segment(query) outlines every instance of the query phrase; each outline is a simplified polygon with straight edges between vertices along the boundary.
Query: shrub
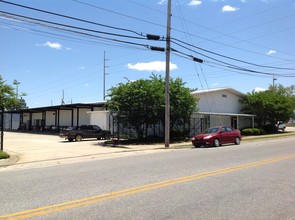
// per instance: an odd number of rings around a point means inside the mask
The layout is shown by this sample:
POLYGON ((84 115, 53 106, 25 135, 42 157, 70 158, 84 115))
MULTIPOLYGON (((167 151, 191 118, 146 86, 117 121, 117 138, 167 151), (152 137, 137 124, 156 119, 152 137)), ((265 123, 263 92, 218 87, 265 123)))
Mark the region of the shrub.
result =
POLYGON ((252 128, 253 135, 260 135, 260 129, 256 128, 252 128))
POLYGON ((0 159, 7 159, 11 156, 10 155, 3 151, 0 151, 0 159))
POLYGON ((253 132, 251 128, 246 128, 241 131, 242 135, 247 135, 245 136, 249 135, 253 135, 253 132))
POLYGON ((263 129, 255 128, 246 128, 241 131, 242 135, 250 136, 251 135, 260 135, 265 133, 263 129))

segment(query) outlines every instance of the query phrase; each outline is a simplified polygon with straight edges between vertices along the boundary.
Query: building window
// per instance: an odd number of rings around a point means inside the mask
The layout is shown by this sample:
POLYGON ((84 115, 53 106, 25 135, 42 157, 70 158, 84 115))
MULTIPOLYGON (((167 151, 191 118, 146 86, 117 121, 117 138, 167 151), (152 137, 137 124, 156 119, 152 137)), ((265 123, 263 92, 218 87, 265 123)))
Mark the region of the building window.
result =
POLYGON ((222 98, 227 98, 227 94, 222 94, 222 98))

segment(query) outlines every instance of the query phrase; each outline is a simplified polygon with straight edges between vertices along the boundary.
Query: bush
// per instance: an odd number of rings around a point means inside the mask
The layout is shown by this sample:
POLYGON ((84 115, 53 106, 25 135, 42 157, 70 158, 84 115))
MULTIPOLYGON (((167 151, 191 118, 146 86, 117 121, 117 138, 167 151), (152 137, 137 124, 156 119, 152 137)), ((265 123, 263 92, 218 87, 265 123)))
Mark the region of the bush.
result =
POLYGON ((260 135, 265 133, 263 129, 255 128, 246 128, 241 131, 242 135, 248 136, 253 135, 260 135))
POLYGON ((242 135, 247 135, 245 136, 252 135, 253 135, 253 132, 251 128, 248 128, 244 129, 241 131, 242 135))
POLYGON ((0 151, 0 159, 7 159, 11 156, 10 155, 3 151, 0 151))
POLYGON ((252 128, 253 135, 260 135, 260 129, 256 128, 252 128))

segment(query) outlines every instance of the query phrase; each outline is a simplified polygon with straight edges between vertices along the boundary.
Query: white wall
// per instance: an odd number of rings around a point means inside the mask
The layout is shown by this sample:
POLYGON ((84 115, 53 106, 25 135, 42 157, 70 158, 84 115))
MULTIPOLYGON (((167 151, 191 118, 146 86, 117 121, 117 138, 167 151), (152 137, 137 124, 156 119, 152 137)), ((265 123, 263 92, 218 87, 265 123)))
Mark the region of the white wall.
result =
POLYGON ((223 113, 230 113, 239 114, 241 109, 241 105, 239 101, 243 98, 239 96, 226 90, 221 90, 223 91, 216 91, 212 92, 200 93, 194 94, 200 99, 198 104, 199 112, 223 113))
POLYGON ((109 124, 109 111, 90 111, 86 112, 90 115, 90 124, 94 125, 98 125, 99 126, 103 129, 105 130, 109 130, 110 129, 109 124))
POLYGON ((62 126, 70 126, 71 124, 72 117, 71 116, 71 110, 60 110, 59 115, 60 116, 59 119, 59 125, 62 126))
POLYGON ((215 126, 226 125, 231 126, 231 117, 229 116, 219 116, 211 115, 210 118, 210 126, 215 126))
POLYGON ((48 126, 55 125, 55 115, 56 117, 55 113, 56 115, 55 111, 46 111, 46 122, 45 126, 48 126))
POLYGON ((20 114, 4 113, 4 121, 3 128, 6 130, 17 130, 19 128, 20 120, 20 114))

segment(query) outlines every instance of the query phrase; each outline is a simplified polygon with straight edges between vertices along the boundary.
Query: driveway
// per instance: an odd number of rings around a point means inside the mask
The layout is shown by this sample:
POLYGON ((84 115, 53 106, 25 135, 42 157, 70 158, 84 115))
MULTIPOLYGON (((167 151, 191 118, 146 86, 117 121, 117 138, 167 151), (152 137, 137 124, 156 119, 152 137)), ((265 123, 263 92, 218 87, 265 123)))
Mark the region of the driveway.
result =
MULTIPOLYGON (((78 142, 69 142, 56 135, 35 134, 18 132, 4 132, 4 151, 8 152, 11 156, 11 158, 7 160, 0 160, 0 167, 18 167, 16 168, 45 166, 86 161, 97 159, 113 158, 120 156, 127 156, 131 153, 152 153, 154 149, 161 150, 173 150, 180 147, 192 147, 191 142, 187 142, 171 144, 169 149, 164 149, 164 144, 153 145, 149 145, 107 146, 103 145, 104 140, 89 139, 78 142)), ((287 127, 286 132, 295 132, 295 127, 287 127)), ((257 136, 243 138, 244 141, 257 138, 257 136)))
MULTIPOLYGON (((165 144, 155 145, 134 145, 122 146, 118 145, 112 146, 106 146, 103 144, 104 140, 88 139, 77 142, 70 142, 55 135, 36 134, 16 132, 4 132, 4 151, 8 152, 12 157, 8 160, 0 160, 0 166, 15 165, 22 167, 32 166, 32 164, 37 164, 40 166, 47 164, 55 164, 68 163, 80 161, 121 156, 127 152, 134 152, 139 153, 143 151, 150 151, 156 149, 163 149, 165 144)), ((191 146, 190 142, 181 144, 184 145, 191 146)))

